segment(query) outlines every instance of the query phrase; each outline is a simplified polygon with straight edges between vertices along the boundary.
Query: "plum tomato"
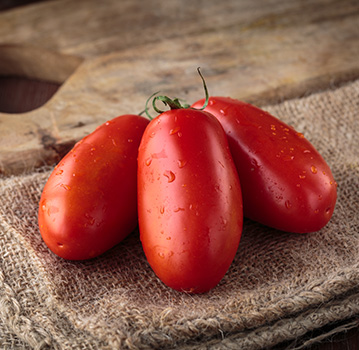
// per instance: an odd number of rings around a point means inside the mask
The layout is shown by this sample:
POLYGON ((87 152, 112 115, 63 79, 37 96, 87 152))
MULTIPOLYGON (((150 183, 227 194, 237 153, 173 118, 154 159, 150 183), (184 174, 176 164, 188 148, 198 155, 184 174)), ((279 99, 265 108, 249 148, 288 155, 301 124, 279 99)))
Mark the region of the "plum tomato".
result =
POLYGON ((100 126, 92 133, 80 140, 73 148, 59 163, 54 169, 44 187, 39 204, 38 218, 39 228, 43 239, 52 252, 63 258, 71 260, 82 260, 95 257, 103 253, 117 244, 137 227, 137 162, 138 148, 143 133, 150 120, 136 115, 123 115, 109 121, 100 126))
POLYGON ((157 276, 168 286, 176 290, 194 293, 203 293, 216 286, 226 273, 234 258, 238 247, 242 231, 243 213, 240 183, 224 130, 216 118, 209 113, 192 109, 172 109, 161 114, 151 121, 145 131, 139 148, 138 165, 138 209, 140 237, 147 260, 157 276))
MULTIPOLYGON (((210 97, 205 110, 214 115, 220 121, 227 135, 232 155, 237 168, 242 188, 244 216, 268 226, 288 232, 305 233, 316 231, 324 227, 329 221, 333 213, 337 196, 336 182, 328 165, 316 149, 304 136, 282 121, 259 108, 253 105, 237 100, 225 97, 210 97)), ((203 104, 203 99, 193 104, 192 108, 200 108, 203 104)))

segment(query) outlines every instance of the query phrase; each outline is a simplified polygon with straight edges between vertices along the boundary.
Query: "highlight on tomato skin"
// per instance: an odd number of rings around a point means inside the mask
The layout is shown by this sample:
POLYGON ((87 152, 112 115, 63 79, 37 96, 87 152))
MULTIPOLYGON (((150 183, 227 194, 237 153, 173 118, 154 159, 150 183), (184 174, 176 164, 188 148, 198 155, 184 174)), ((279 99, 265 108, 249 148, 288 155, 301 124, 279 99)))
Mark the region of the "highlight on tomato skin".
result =
MULTIPOLYGON (((244 102, 230 98, 217 96, 209 98, 208 104, 205 110, 214 115, 221 123, 226 133, 242 186, 244 216, 268 226, 285 231, 299 233, 307 233, 317 231, 324 227, 330 221, 335 207, 337 196, 337 186, 330 168, 318 151, 304 136, 285 123, 260 108, 244 102)), ((193 104, 192 108, 199 108, 205 103, 203 99, 193 104)))
POLYGON ((204 293, 215 287, 223 278, 232 262, 237 251, 242 231, 243 217, 241 190, 238 176, 223 129, 217 119, 208 113, 189 109, 175 109, 163 113, 151 121, 145 131, 139 148, 138 165, 138 207, 140 238, 148 262, 161 281, 173 289, 190 293, 204 293))
POLYGON ((39 203, 38 220, 40 232, 44 241, 51 251, 62 258, 72 260, 83 260, 93 258, 100 255, 120 242, 137 227, 137 162, 138 148, 143 132, 150 121, 137 115, 123 115, 109 121, 100 126, 92 133, 80 140, 68 154, 56 166, 45 184, 39 203))

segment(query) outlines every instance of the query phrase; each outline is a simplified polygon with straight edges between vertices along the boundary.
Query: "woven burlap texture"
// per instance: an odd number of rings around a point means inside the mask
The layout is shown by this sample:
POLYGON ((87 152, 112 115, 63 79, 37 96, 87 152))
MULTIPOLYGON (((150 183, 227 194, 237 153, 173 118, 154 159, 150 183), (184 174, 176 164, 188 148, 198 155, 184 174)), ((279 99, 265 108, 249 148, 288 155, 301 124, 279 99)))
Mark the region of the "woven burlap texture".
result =
POLYGON ((40 195, 51 169, 37 171, 0 180, 0 349, 153 349, 260 349, 299 337, 311 330, 319 328, 329 323, 359 315, 359 140, 359 80, 338 88, 264 108, 304 134, 322 154, 331 167, 338 185, 338 200, 334 214, 329 224, 318 232, 307 234, 293 234, 280 232, 246 220, 242 238, 237 254, 228 272, 217 287, 204 295, 190 295, 171 290, 158 280, 146 260, 136 231, 123 242, 100 257, 89 261, 77 262, 65 261, 51 253, 41 239, 37 223, 37 212, 40 195))

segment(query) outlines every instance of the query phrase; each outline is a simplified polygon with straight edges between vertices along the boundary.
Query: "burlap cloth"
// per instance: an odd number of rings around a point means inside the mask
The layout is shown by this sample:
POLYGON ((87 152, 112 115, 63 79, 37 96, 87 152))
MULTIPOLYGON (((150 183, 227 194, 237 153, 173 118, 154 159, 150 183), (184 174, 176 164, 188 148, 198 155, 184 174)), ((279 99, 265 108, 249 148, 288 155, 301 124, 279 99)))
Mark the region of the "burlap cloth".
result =
POLYGON ((220 284, 206 295, 188 295, 170 290, 158 280, 147 263, 140 244, 138 233, 134 233, 121 244, 97 259, 83 262, 70 262, 54 256, 42 242, 37 225, 37 206, 42 189, 49 174, 49 169, 0 180, 0 349, 114 349, 118 348, 199 349, 259 349, 296 339, 293 347, 301 348, 304 343, 297 340, 308 332, 338 320, 349 320, 348 326, 355 324, 359 309, 359 80, 336 89, 285 102, 265 108, 303 133, 323 155, 331 167, 338 184, 338 202, 331 222, 319 232, 302 235, 279 232, 245 220, 244 231, 238 252, 230 269, 220 284))

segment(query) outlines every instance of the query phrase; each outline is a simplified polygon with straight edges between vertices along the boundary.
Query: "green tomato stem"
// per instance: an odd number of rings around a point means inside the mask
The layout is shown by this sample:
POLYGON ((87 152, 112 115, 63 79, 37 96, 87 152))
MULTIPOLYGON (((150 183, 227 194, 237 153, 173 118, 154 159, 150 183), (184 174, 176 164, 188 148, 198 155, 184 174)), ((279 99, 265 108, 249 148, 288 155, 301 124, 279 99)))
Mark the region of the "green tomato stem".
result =
MULTIPOLYGON (((155 96, 160 92, 156 92, 149 97, 146 102, 145 110, 144 111, 149 119, 152 120, 153 118, 149 113, 148 108, 149 110, 148 105, 149 101, 153 98, 152 102, 152 106, 156 113, 161 114, 165 112, 166 111, 159 109, 156 105, 156 101, 160 101, 166 106, 170 107, 171 110, 178 109, 183 109, 190 108, 190 104, 181 104, 180 100, 177 98, 172 99, 165 95, 155 96)), ((200 76, 202 80, 205 93, 205 102, 203 106, 199 109, 197 110, 203 110, 207 107, 209 99, 208 89, 207 88, 205 80, 200 70, 200 66, 199 68, 198 66, 197 71, 200 76)))
POLYGON ((200 67, 197 68, 198 73, 200 76, 202 80, 203 85, 205 92, 205 101, 204 105, 200 108, 200 110, 204 110, 207 106, 209 101, 209 95, 206 83, 204 78, 200 70, 200 67))

